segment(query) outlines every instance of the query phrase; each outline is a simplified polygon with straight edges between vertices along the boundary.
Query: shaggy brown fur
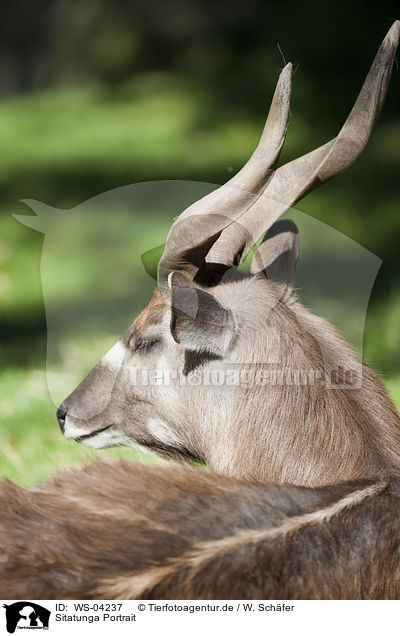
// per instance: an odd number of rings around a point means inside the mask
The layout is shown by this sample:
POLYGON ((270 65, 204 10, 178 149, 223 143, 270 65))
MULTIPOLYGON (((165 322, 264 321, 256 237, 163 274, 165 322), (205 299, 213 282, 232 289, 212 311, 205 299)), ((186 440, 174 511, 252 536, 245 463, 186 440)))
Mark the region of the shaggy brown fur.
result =
POLYGON ((394 599, 400 597, 400 479, 380 479, 354 482, 318 489, 243 482, 202 471, 178 467, 154 467, 128 463, 98 464, 59 477, 29 491, 4 481, 0 486, 0 597, 40 599, 84 598, 241 599, 394 599))

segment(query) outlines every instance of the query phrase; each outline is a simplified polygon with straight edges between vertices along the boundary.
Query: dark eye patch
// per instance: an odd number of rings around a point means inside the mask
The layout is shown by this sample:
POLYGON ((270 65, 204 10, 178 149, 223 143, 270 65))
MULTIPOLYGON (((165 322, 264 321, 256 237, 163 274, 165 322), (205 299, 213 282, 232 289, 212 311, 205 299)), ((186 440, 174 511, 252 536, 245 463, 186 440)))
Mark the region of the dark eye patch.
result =
POLYGON ((184 362, 183 375, 187 376, 191 372, 204 365, 211 360, 221 359, 218 355, 212 354, 208 352, 195 352, 190 350, 186 350, 184 362))

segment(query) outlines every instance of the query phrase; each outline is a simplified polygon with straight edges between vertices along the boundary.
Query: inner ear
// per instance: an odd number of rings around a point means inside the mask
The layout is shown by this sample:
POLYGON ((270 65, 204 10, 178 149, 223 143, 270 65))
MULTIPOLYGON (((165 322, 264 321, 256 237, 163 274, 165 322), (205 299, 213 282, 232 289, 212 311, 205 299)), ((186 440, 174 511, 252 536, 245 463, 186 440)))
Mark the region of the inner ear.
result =
POLYGON ((251 267, 251 273, 255 274, 263 272, 267 278, 272 280, 278 283, 287 285, 291 283, 294 277, 295 272, 299 256, 299 236, 298 229, 295 223, 287 218, 274 223, 265 235, 261 244, 254 256, 251 267))
POLYGON ((205 352, 215 357, 224 357, 233 343, 235 332, 235 328, 233 315, 231 311, 220 304, 213 295, 195 286, 184 276, 175 271, 169 278, 169 284, 171 291, 171 315, 170 328, 172 336, 176 342, 183 345, 186 349, 199 353, 205 352))

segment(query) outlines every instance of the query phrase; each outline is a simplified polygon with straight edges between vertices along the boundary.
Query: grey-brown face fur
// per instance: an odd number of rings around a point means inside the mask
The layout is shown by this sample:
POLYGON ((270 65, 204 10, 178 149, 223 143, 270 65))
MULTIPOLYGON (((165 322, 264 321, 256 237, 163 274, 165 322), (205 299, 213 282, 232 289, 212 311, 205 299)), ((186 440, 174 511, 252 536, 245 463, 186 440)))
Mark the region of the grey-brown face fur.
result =
POLYGON ((97 448, 119 444, 143 447, 169 455, 208 460, 213 449, 224 438, 225 449, 220 455, 229 452, 229 422, 234 420, 238 407, 238 390, 243 394, 243 388, 238 387, 232 372, 225 380, 227 371, 244 369, 263 354, 267 362, 269 355, 268 349, 276 349, 276 343, 269 342, 268 315, 278 300, 263 278, 248 278, 238 275, 238 280, 206 291, 183 280, 163 293, 156 290, 150 303, 115 344, 64 403, 67 412, 64 429, 65 436, 97 448), (191 293, 195 296, 196 308, 191 307, 191 293), (260 327, 264 320, 266 329, 260 327))

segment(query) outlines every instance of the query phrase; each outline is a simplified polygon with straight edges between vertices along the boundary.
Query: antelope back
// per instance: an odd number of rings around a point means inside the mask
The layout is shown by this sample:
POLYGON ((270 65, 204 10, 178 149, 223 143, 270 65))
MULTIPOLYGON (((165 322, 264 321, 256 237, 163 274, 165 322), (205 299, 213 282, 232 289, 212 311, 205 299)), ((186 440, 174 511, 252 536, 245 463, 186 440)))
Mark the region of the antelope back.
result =
POLYGON ((186 468, 172 467, 153 467, 127 463, 118 465, 100 464, 59 477, 55 481, 31 490, 24 490, 8 482, 0 483, 0 596, 5 599, 27 598, 184 599, 396 599, 400 596, 399 527, 399 479, 378 479, 348 483, 321 489, 314 489, 243 482, 186 468))

